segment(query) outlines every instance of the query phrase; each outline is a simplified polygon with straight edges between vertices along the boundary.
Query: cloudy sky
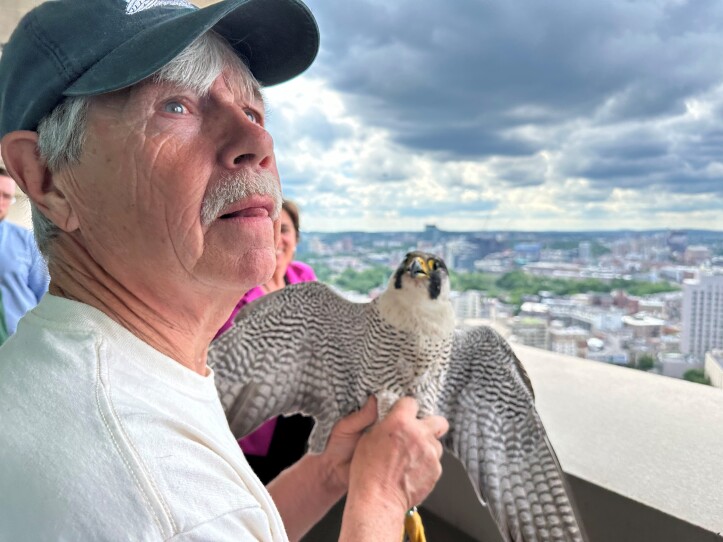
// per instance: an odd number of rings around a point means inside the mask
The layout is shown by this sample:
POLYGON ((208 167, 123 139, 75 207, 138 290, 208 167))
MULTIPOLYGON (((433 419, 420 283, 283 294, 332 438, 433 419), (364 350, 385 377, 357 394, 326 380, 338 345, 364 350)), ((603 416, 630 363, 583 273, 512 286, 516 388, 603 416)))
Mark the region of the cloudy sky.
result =
POLYGON ((285 194, 301 203, 303 228, 309 231, 382 230, 419 230, 431 222, 444 229, 477 231, 702 228, 723 230, 723 3, 718 0, 510 0, 353 0, 307 0, 321 28, 322 47, 316 62, 303 76, 266 92, 270 108, 269 128, 275 139, 285 194))

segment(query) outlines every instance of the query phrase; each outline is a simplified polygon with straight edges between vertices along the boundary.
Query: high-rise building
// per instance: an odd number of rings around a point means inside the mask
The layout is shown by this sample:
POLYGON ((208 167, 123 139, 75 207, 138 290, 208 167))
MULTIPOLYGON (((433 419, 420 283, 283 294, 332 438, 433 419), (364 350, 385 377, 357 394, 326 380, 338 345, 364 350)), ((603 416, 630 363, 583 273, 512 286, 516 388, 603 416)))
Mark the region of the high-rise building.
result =
POLYGON ((713 350, 705 354, 705 367, 704 365, 705 374, 709 379, 713 386, 723 389, 723 350, 713 350))
POLYGON ((562 354, 578 357, 584 357, 587 352, 587 342, 590 337, 590 331, 579 327, 564 327, 560 321, 555 321, 551 323, 549 330, 549 350, 562 354))
POLYGON ((683 253, 683 262, 687 265, 699 265, 708 261, 711 256, 711 252, 708 247, 700 245, 688 246, 683 253))
POLYGON ((450 240, 445 243, 445 259, 447 266, 457 271, 475 271, 475 263, 489 254, 493 253, 500 249, 502 245, 496 237, 464 235, 454 239, 450 240))
POLYGON ((723 273, 702 273, 698 280, 688 280, 684 282, 682 317, 681 353, 692 355, 702 361, 706 352, 718 348, 723 348, 723 273))
POLYGON ((592 259, 592 244, 588 241, 584 241, 579 243, 578 248, 578 256, 581 261, 588 262, 592 259))
POLYGON ((542 245, 536 242, 522 242, 514 245, 514 250, 517 258, 518 258, 525 262, 536 262, 540 260, 540 256, 542 245))
POLYGON ((682 255, 686 248, 688 243, 687 235, 685 231, 671 231, 668 236, 667 243, 669 250, 675 254, 682 255))
POLYGON ((525 345, 543 349, 548 349, 548 333, 546 320, 538 318, 524 317, 517 316, 510 321, 510 328, 512 335, 510 338, 513 342, 517 342, 525 345))
POLYGON ((451 296, 451 300, 455 315, 458 320, 473 319, 492 319, 494 316, 494 307, 496 300, 492 298, 488 298, 485 293, 479 291, 469 290, 462 292, 453 292, 451 296))

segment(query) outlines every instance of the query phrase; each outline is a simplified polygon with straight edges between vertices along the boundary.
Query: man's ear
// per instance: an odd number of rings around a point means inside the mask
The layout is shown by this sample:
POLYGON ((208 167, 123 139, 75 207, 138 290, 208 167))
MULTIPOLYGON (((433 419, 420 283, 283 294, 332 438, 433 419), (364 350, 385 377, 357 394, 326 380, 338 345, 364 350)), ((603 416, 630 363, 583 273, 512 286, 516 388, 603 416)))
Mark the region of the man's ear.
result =
POLYGON ((55 181, 54 175, 48 169, 44 161, 40 156, 37 148, 38 136, 37 132, 21 130, 8 133, 0 141, 0 147, 6 168, 21 189, 39 210, 45 216, 61 229, 67 232, 75 231, 79 226, 77 216, 66 196, 55 181))

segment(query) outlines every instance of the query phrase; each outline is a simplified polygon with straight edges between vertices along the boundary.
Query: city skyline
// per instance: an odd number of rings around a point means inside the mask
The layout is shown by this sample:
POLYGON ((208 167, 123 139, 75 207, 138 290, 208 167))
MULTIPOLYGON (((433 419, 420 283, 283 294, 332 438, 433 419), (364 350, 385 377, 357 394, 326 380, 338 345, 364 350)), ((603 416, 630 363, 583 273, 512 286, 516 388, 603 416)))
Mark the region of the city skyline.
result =
POLYGON ((301 203, 303 228, 309 231, 418 231, 430 222, 449 231, 585 231, 675 229, 720 229, 723 189, 719 121, 723 112, 723 65, 716 56, 723 41, 723 5, 660 0, 641 3, 597 0, 580 5, 558 2, 539 4, 528 0, 511 4, 454 1, 443 8, 428 1, 384 3, 367 0, 349 5, 317 0, 307 2, 319 21, 322 38, 321 54, 308 72, 290 83, 267 89, 270 131, 274 137, 285 194, 301 203))
POLYGON ((299 258, 315 267, 319 280, 332 285, 344 296, 356 302, 370 301, 391 283, 397 263, 411 250, 430 252, 442 257, 451 273, 451 301, 459 325, 482 319, 491 322, 509 341, 599 362, 611 363, 701 383, 719 380, 715 360, 704 366, 704 358, 723 347, 720 322, 723 317, 723 235, 689 235, 681 231, 630 236, 626 235, 538 234, 532 239, 521 236, 486 236, 445 232, 431 227, 422 232, 397 234, 386 233, 307 233, 299 258))

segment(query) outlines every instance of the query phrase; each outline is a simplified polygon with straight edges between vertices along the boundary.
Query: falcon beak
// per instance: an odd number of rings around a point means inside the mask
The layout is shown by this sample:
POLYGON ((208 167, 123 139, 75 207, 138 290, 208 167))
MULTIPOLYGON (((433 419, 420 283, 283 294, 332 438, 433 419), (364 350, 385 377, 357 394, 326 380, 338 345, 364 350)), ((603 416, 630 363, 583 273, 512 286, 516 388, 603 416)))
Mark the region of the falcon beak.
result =
POLYGON ((411 277, 415 278, 421 275, 428 278, 429 274, 427 267, 426 261, 422 259, 417 257, 412 260, 409 265, 408 269, 411 277))

